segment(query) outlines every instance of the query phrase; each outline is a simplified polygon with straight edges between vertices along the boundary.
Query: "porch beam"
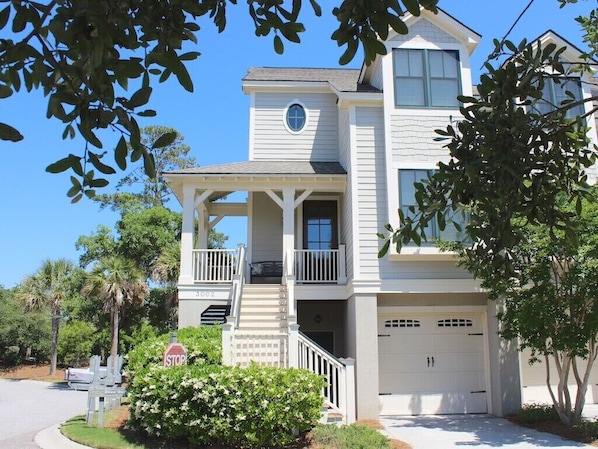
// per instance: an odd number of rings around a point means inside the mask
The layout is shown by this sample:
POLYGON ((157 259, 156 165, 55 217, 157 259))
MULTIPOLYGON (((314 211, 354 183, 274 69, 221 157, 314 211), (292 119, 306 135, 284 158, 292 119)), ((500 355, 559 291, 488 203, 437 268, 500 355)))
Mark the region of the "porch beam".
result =
POLYGON ((209 204, 208 208, 210 215, 239 216, 247 216, 247 209, 248 211, 247 203, 223 203, 225 202, 217 203, 213 202, 209 204))
POLYGON ((208 228, 211 229, 219 223, 225 216, 226 215, 218 215, 218 216, 210 221, 209 220, 209 224, 208 228))

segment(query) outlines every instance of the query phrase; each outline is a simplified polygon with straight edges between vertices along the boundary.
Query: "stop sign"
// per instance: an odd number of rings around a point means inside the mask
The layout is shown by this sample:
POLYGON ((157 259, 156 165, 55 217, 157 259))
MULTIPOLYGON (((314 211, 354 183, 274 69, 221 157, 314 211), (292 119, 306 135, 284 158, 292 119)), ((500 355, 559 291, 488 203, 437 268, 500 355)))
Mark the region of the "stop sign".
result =
POLYGON ((187 359, 187 352, 183 345, 179 343, 170 343, 167 347, 164 353, 163 358, 163 366, 167 367, 179 365, 186 365, 187 359))

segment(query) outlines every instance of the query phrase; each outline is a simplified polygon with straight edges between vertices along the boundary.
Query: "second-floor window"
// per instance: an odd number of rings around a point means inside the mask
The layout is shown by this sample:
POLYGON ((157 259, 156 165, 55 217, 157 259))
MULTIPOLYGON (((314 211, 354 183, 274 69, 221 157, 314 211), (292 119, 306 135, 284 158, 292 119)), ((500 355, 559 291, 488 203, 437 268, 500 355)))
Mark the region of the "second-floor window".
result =
MULTIPOLYGON (((545 80, 543 91, 542 99, 535 101, 533 105, 534 110, 542 114, 546 114, 551 112, 560 107, 567 107, 563 102, 573 102, 584 99, 581 88, 581 83, 579 78, 566 77, 555 79, 550 78, 545 80)), ((584 114, 584 103, 569 107, 566 113, 566 117, 571 118, 584 114)))
POLYGON ((457 97, 461 92, 459 69, 459 56, 458 51, 448 50, 426 50, 394 49, 393 54, 395 102, 396 107, 419 107, 436 108, 459 107, 457 97))
MULTIPOLYGON (((435 170, 417 169, 399 169, 399 197, 400 207, 405 217, 413 217, 417 212, 417 203, 415 197, 416 190, 414 184, 427 179, 435 170), (415 214, 408 209, 412 206, 415 208, 415 214)), ((458 231, 456 227, 448 219, 444 230, 440 231, 435 221, 430 222, 425 231, 427 242, 422 241, 422 245, 427 245, 434 244, 435 240, 454 241, 459 241, 464 239, 464 228, 468 220, 467 217, 457 213, 452 218, 453 221, 458 223, 461 227, 461 231, 458 231)))

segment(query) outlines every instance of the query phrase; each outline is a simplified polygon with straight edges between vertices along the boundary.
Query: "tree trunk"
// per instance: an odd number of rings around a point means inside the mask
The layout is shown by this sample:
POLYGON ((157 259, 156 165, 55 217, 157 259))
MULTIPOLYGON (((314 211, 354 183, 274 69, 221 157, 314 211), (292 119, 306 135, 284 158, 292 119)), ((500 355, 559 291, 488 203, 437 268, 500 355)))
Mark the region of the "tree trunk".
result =
POLYGON ((52 305, 51 312, 52 315, 51 320, 51 345, 50 366, 50 370, 49 375, 53 375, 56 373, 57 363, 57 344, 59 331, 60 319, 60 308, 52 305))
POLYGON ((116 367, 117 362, 119 343, 119 309, 116 307, 114 307, 111 314, 111 349, 110 354, 112 357, 112 361, 116 367))

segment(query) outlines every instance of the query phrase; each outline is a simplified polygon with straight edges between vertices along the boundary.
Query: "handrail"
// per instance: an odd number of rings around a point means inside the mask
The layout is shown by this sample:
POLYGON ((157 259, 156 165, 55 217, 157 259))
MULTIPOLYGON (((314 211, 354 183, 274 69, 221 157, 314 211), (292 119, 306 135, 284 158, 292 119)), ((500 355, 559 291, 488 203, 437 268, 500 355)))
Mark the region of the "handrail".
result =
POLYGON ((309 283, 323 283, 342 284, 346 283, 345 262, 345 246, 340 244, 338 249, 294 249, 293 265, 296 282, 304 284, 309 283))
POLYGON ((298 338, 299 348, 299 356, 298 367, 308 370, 325 377, 327 384, 323 389, 322 394, 331 406, 339 410, 347 416, 348 398, 352 396, 347 394, 347 388, 355 388, 347 380, 346 369, 346 365, 339 360, 333 355, 307 337, 303 333, 299 332, 298 338))
POLYGON ((245 264, 246 252, 244 244, 239 244, 238 248, 236 272, 233 277, 231 307, 231 312, 234 318, 234 329, 239 329, 240 312, 245 272, 245 264))
POLYGON ((231 283, 236 273, 239 261, 237 259, 238 250, 222 249, 195 249, 192 251, 193 257, 192 265, 194 282, 221 283, 231 283))

